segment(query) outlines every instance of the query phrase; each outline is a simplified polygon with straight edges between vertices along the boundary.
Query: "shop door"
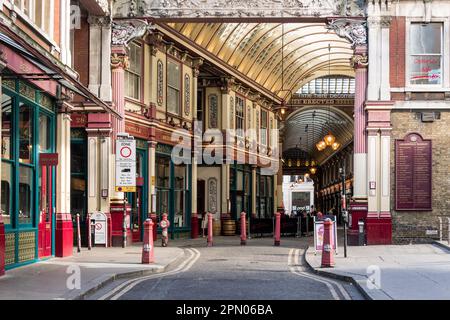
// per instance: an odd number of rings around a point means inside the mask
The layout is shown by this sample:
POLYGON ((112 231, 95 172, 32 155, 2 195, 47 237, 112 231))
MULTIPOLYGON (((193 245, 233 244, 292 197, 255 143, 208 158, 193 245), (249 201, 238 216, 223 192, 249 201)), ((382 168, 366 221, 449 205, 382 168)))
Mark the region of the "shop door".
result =
POLYGON ((51 256, 52 252, 52 220, 53 215, 52 196, 53 189, 52 168, 51 166, 40 166, 39 209, 38 238, 38 252, 39 258, 51 256))
POLYGON ((142 224, 141 226, 142 209, 142 186, 137 186, 136 191, 137 192, 129 193, 129 198, 128 200, 131 205, 131 218, 132 240, 134 242, 141 242, 141 230, 142 224))

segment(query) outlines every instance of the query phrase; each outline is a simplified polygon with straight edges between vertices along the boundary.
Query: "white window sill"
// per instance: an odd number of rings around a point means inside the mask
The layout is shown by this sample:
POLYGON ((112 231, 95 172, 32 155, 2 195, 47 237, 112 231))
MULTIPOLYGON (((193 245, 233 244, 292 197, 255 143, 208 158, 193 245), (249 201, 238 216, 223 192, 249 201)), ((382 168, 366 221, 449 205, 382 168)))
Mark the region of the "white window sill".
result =
POLYGON ((429 87, 416 87, 396 88, 391 88, 390 91, 393 92, 450 92, 450 88, 438 87, 431 87, 427 86, 429 87))

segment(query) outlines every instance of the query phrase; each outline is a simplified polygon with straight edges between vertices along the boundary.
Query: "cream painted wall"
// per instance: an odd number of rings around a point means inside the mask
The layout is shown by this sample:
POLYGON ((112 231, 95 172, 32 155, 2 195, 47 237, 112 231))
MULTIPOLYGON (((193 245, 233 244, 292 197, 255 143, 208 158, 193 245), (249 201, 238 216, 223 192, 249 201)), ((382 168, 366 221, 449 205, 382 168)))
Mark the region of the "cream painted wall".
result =
POLYGON ((205 202, 204 206, 207 211, 209 207, 208 204, 208 200, 209 196, 208 191, 208 178, 217 178, 217 197, 216 201, 217 205, 217 211, 214 216, 214 218, 219 219, 222 212, 221 207, 221 197, 222 187, 226 181, 221 181, 221 167, 217 166, 218 167, 202 167, 198 166, 198 180, 205 180, 205 202))

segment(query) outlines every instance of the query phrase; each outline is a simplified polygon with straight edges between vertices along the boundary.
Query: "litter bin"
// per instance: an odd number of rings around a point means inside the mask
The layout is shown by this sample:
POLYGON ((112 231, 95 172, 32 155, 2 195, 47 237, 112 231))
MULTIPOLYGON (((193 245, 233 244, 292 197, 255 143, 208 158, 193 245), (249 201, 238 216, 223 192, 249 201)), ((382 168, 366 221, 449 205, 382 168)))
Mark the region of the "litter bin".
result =
POLYGON ((358 222, 358 244, 359 246, 363 246, 366 244, 365 241, 365 224, 363 220, 361 218, 358 222))

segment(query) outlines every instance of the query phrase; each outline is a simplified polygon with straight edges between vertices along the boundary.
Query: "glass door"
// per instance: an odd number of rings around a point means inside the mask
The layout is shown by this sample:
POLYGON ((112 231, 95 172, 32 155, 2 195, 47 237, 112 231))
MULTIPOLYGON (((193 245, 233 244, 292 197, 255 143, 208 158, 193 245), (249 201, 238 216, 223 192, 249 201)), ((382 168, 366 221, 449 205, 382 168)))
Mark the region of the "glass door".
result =
POLYGON ((39 194, 39 215, 38 232, 39 236, 38 243, 38 252, 39 258, 51 256, 52 252, 52 218, 53 214, 52 199, 53 184, 52 173, 52 167, 48 166, 40 166, 39 169, 40 183, 39 194))

